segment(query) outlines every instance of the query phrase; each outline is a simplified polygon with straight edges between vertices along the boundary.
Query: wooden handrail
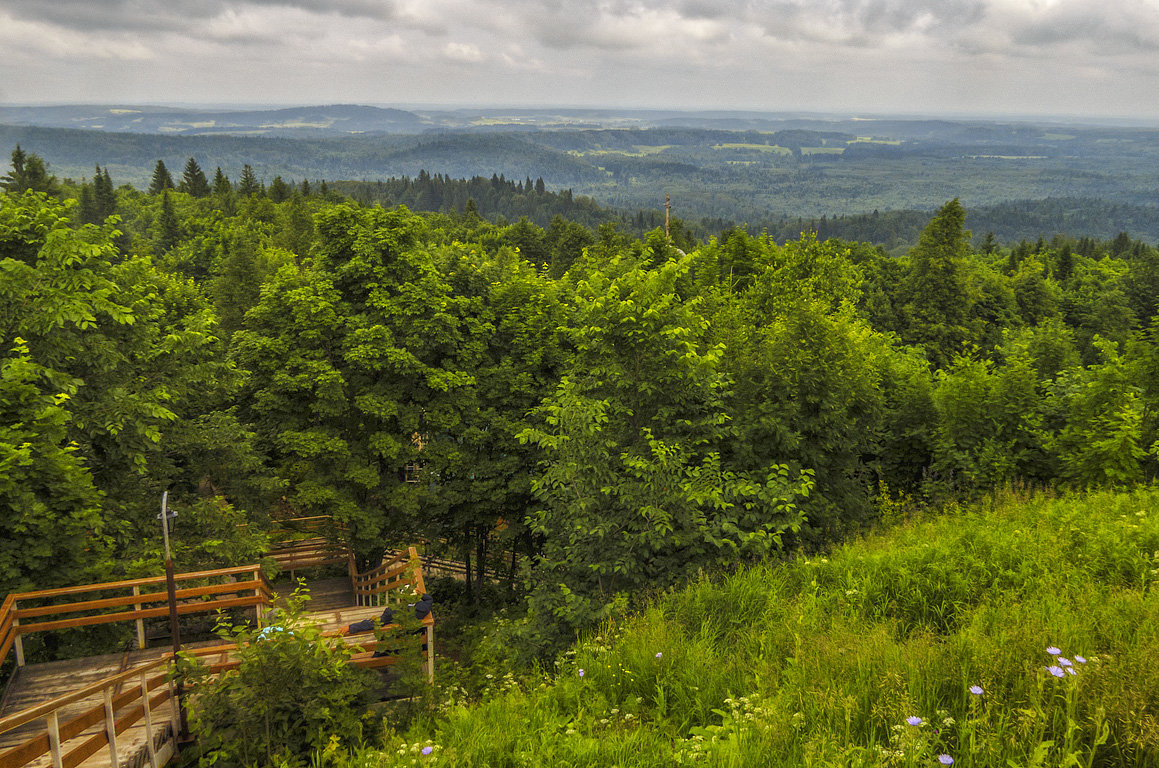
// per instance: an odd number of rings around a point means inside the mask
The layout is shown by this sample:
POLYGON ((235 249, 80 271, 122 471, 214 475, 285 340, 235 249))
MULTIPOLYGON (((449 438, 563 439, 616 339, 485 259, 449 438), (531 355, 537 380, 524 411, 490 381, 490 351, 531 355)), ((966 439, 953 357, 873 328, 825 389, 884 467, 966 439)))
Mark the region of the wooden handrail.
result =
MULTIPOLYGON (((152 602, 167 601, 167 591, 141 594, 72 603, 17 609, 14 613, 19 619, 124 606, 152 602)), ((244 582, 236 582, 175 590, 177 600, 248 590, 262 589, 266 586, 259 580, 244 582)))
POLYGON ((114 686, 170 662, 172 657, 171 653, 147 663, 99 680, 76 690, 4 718, 0 718, 0 733, 3 733, 49 714, 53 711, 82 700, 102 691, 107 687, 114 686))
MULTIPOLYGON (((151 696, 149 692, 166 683, 166 674, 152 674, 172 664, 172 653, 119 673, 0 720, 0 734, 39 719, 46 719, 45 731, 0 754, 2 764, 23 765, 52 751, 55 760, 66 766, 75 765, 103 747, 116 749, 116 736, 143 718, 150 723, 147 713, 171 697, 170 689, 151 696), (59 722, 57 713, 63 708, 103 693, 106 702, 91 707, 66 722, 59 722), (60 745, 103 722, 104 730, 88 736, 66 752, 60 745), (116 694, 113 689, 134 678, 141 683, 116 694), (49 738, 48 730, 59 734, 59 742, 49 738)), ((0 607, 0 648, 5 654, 20 635, 38 631, 163 615, 169 610, 166 606, 24 624, 20 620, 158 602, 168 596, 159 592, 21 609, 16 607, 22 598, 82 595, 89 592, 159 583, 163 579, 140 579, 128 581, 9 595, 0 607)), ((425 590, 421 559, 412 545, 363 574, 357 572, 352 554, 346 558, 356 595, 376 596, 409 584, 421 595, 425 590)), ((184 579, 226 574, 255 573, 253 581, 179 589, 178 596, 189 598, 252 591, 252 596, 210 600, 203 603, 177 605, 178 613, 192 613, 211 609, 271 602, 270 589, 257 566, 178 575, 184 579)), ((362 632, 347 640, 348 628, 323 632, 324 637, 335 638, 354 647, 350 663, 371 668, 393 665, 401 657, 393 653, 374 655, 381 648, 403 650, 404 637, 381 641, 362 632)), ((227 643, 190 651, 195 656, 223 655, 222 659, 208 665, 211 673, 219 674, 237 666, 236 645, 227 643)), ((434 677, 434 617, 430 613, 421 620, 424 669, 429 679, 434 677)), ((157 731, 155 726, 146 739, 152 739, 157 731)), ((396 623, 383 628, 398 628, 396 623)))
MULTIPOLYGON (((167 578, 163 575, 115 582, 109 582, 11 594, 17 601, 78 594, 89 592, 165 583, 167 578)), ((247 573, 261 572, 261 565, 251 565, 204 571, 181 573, 174 574, 175 580, 179 581, 204 578, 215 576, 229 576, 247 573)))
MULTIPOLYGON (((18 666, 23 665, 22 637, 33 633, 129 621, 138 623, 138 644, 145 645, 143 620, 168 615, 168 593, 160 591, 141 593, 139 587, 165 584, 164 575, 127 580, 9 594, 0 606, 0 659, 4 659, 15 646, 18 666), (131 589, 136 593, 21 608, 22 601, 81 597, 95 593, 131 589)), ((175 594, 178 601, 196 601, 179 603, 176 607, 178 615, 207 613, 230 608, 255 608, 259 611, 273 603, 272 592, 259 564, 175 574, 175 582, 185 582, 215 578, 230 578, 228 583, 181 587, 175 594), (248 581, 233 581, 238 576, 250 576, 248 581)))

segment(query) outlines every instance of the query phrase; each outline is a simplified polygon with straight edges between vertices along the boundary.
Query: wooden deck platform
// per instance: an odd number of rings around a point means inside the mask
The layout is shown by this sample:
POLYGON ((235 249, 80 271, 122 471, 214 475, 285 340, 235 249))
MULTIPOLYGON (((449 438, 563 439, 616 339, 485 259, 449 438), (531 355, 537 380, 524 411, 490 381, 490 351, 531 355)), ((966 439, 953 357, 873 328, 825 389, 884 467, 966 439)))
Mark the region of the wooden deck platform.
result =
MULTIPOLYGON (((21 669, 9 689, 4 705, 0 710, 0 718, 22 711, 87 685, 158 659, 171 651, 170 647, 156 647, 122 653, 27 665, 21 669)), ((354 622, 378 616, 383 608, 374 606, 341 606, 342 590, 337 583, 344 581, 349 592, 349 579, 337 579, 335 585, 317 583, 311 586, 311 597, 317 599, 320 609, 308 611, 305 617, 320 624, 325 632, 340 629, 354 622)), ((145 742, 146 729, 142 721, 117 737, 117 752, 121 768, 139 768, 148 764, 145 742)), ((44 721, 34 721, 0 735, 0 754, 45 730, 44 721)), ((60 710, 60 719, 65 720, 101 704, 102 696, 95 695, 60 710)), ((80 764, 80 768, 108 768, 111 764, 108 748, 104 748, 80 764)), ((154 725, 173 722, 171 704, 165 702, 151 710, 154 725)), ((51 757, 45 754, 40 760, 25 764, 32 768, 51 768, 51 757)), ((184 644, 189 649, 215 646, 221 642, 210 640, 184 644)), ((105 726, 97 724, 85 731, 85 735, 97 734, 105 726)), ((226 660, 220 657, 202 657, 209 663, 226 660)), ((312 599, 308 606, 314 607, 312 599)))
MULTIPOLYGON (((164 647, 131 652, 28 665, 21 669, 11 686, 0 717, 5 717, 67 694, 82 687, 160 658, 168 651, 164 647)), ((121 766, 145 765, 148 761, 138 762, 145 753, 146 728, 141 721, 117 737, 117 751, 121 766)), ((45 730, 44 720, 37 720, 0 735, 0 753, 21 743, 45 730)), ((103 697, 98 694, 69 705, 60 710, 59 717, 63 722, 103 703, 103 697)), ((173 723, 172 705, 166 702, 151 710, 155 731, 164 723, 173 723)), ((105 747, 80 764, 86 768, 105 768, 111 765, 109 750, 105 747)), ((51 768, 51 755, 44 755, 39 760, 26 764, 35 768, 51 768)), ((105 726, 99 722, 82 733, 86 736, 100 733, 105 726)), ((119 693, 122 686, 113 693, 119 693)))
MULTIPOLYGON (((17 668, 0 703, 0 768, 48 768, 57 764, 67 768, 143 768, 153 762, 162 767, 173 756, 176 708, 165 672, 171 646, 164 641, 145 649, 63 661, 26 665, 20 638, 28 634, 117 622, 136 622, 138 644, 150 641, 144 621, 166 615, 164 577, 146 578, 9 594, 0 605, 0 660, 13 651, 17 668)), ((325 633, 336 634, 352 623, 380 615, 386 602, 399 611, 412 595, 425 593, 421 560, 415 547, 408 547, 365 572, 356 572, 353 555, 345 551, 348 576, 311 579, 304 618, 319 624, 325 633)), ((231 610, 235 619, 254 620, 279 603, 298 585, 290 580, 271 586, 258 565, 177 574, 177 614, 212 617, 222 610, 231 610)), ((237 665, 232 643, 202 636, 182 645, 188 650, 203 649, 198 655, 217 672, 237 665)), ((351 661, 365 668, 384 669, 399 658, 392 653, 375 656, 376 641, 370 632, 348 639, 361 647, 351 661)), ((334 565, 333 551, 318 552, 297 545, 290 551, 289 570, 334 565)), ((428 680, 434 675, 434 617, 426 616, 422 652, 428 680)))

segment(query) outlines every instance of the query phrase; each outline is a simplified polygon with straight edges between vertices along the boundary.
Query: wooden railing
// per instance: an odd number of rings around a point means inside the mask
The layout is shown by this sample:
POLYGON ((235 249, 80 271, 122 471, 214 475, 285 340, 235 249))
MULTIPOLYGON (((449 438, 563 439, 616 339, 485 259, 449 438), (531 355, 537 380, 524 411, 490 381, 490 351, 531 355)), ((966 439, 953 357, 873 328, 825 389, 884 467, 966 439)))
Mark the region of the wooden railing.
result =
MULTIPOLYGON (((0 735, 41 719, 45 727, 0 755, 0 768, 25 766, 50 754, 53 768, 73 768, 103 748, 108 748, 113 768, 127 764, 117 754, 117 737, 144 718, 146 730, 144 749, 130 760, 146 759, 152 768, 162 767, 175 751, 175 725, 178 721, 178 702, 167 677, 172 653, 0 720, 0 735), (61 710, 90 698, 101 701, 78 714, 65 717, 61 710), (174 716, 154 722, 153 711, 169 700, 174 716)), ((0 603, 0 660, 15 647, 18 669, 25 663, 21 638, 32 633, 126 621, 136 621, 139 647, 145 647, 144 619, 168 615, 167 594, 162 588, 164 576, 13 594, 0 603)), ((272 593, 258 565, 175 575, 177 582, 206 581, 228 577, 228 583, 193 585, 176 590, 178 614, 211 613, 223 608, 256 607, 260 626, 263 609, 272 605, 272 593)), ((345 557, 358 605, 377 606, 399 601, 401 610, 409 610, 408 597, 416 600, 426 592, 421 559, 413 546, 387 557, 380 565, 362 574, 356 571, 352 554, 345 557)), ((370 669, 397 664, 409 652, 407 636, 385 637, 381 642, 370 632, 349 636, 345 628, 323 633, 357 647, 350 662, 370 669)), ((234 644, 223 644, 190 651, 197 656, 220 656, 206 666, 215 675, 238 667, 234 644)), ((421 622, 423 669, 429 680, 434 678, 434 617, 429 613, 421 622)), ((401 629, 396 623, 382 629, 401 629)))
POLYGON ((295 571, 322 566, 346 563, 352 556, 350 549, 335 536, 342 530, 327 516, 286 519, 280 523, 283 528, 281 540, 272 542, 270 555, 282 571, 288 571, 293 575, 295 571))
MULTIPOLYGON (((413 597, 416 602, 426 591, 422 563, 416 547, 412 546, 386 558, 377 566, 363 573, 357 573, 352 556, 348 562, 357 605, 378 606, 386 605, 393 601, 402 603, 402 610, 409 610, 406 597, 413 597)), ((422 620, 424 639, 423 645, 424 668, 429 680, 434 680, 434 614, 427 614, 422 620)))
POLYGON ((179 720, 176 697, 167 675, 171 654, 152 662, 112 676, 0 720, 0 735, 30 723, 43 719, 45 727, 16 746, 0 753, 0 766, 11 768, 27 765, 46 755, 51 755, 51 765, 57 768, 73 768, 103 748, 108 748, 112 768, 118 768, 125 763, 118 754, 117 737, 144 718, 144 754, 151 768, 159 768, 172 756, 175 746, 174 724, 179 720), (65 707, 99 697, 102 701, 65 720, 61 713, 65 707), (154 719, 154 710, 168 701, 172 707, 172 718, 154 719), (89 733, 94 726, 100 726, 96 733, 89 733), (126 683, 127 690, 117 692, 126 683))
MULTIPOLYGON (((164 575, 123 581, 10 594, 0 606, 0 659, 6 658, 10 649, 15 648, 17 668, 25 664, 22 638, 33 633, 128 621, 136 622, 138 648, 145 648, 147 641, 144 625, 146 619, 168 616, 169 610, 164 575), (79 599, 94 594, 95 598, 79 599), (28 608, 22 604, 35 603, 28 608), (69 602, 56 602, 63 598, 69 602)), ((255 608, 257 622, 261 622, 263 609, 272 605, 272 592, 258 564, 225 569, 174 574, 178 584, 229 579, 223 583, 178 587, 176 595, 178 615, 207 614, 230 608, 255 608)))
MULTIPOLYGON (((0 753, 0 766, 11 768, 28 765, 49 754, 52 765, 58 768, 73 768, 106 747, 113 768, 146 759, 151 768, 158 768, 166 763, 174 752, 175 724, 179 722, 178 704, 169 677, 172 653, 161 658, 106 678, 64 695, 0 720, 0 735, 39 720, 43 720, 43 727, 15 746, 0 753), (144 718, 145 726, 142 751, 130 756, 118 753, 117 738, 144 718), (62 713, 65 708, 88 699, 100 699, 98 703, 66 719, 62 713), (172 706, 171 716, 154 720, 154 711, 168 701, 172 706)), ((344 629, 323 633, 327 637, 341 637, 342 642, 358 646, 350 658, 351 663, 364 668, 380 668, 397 663, 407 650, 400 639, 378 640, 372 635, 344 636, 344 629), (375 655, 380 649, 388 653, 375 655)), ((236 644, 222 644, 188 651, 195 657, 220 656, 219 660, 206 663, 206 671, 215 676, 237 668, 240 663, 235 654, 236 644)))

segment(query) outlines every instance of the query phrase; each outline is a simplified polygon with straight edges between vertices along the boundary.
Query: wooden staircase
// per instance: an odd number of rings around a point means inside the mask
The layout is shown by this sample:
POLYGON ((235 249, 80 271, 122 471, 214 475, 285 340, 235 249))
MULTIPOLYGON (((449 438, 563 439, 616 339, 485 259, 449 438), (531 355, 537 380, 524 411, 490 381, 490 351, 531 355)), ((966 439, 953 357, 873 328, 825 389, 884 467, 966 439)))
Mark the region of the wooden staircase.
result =
MULTIPOLYGON (((144 621, 168 614, 167 593, 156 590, 165 577, 142 579, 9 595, 0 607, 0 662, 13 654, 16 668, 0 709, 0 768, 144 768, 159 768, 172 758, 176 748, 177 696, 167 677, 173 657, 168 649, 148 648, 144 621), (32 634, 116 622, 135 623, 138 651, 39 664, 25 664, 23 639, 32 634)), ((357 621, 378 616, 386 603, 426 592, 421 560, 415 547, 404 549, 367 572, 357 573, 351 553, 338 561, 331 543, 310 548, 297 541, 281 559, 296 571, 320 565, 347 564, 348 577, 317 579, 308 604, 308 619, 321 625, 324 635, 355 643, 363 650, 354 654, 351 662, 371 669, 394 664, 398 656, 373 656, 378 643, 371 632, 348 638, 347 627, 357 621)), ((176 575, 178 615, 213 614, 222 609, 252 610, 258 626, 277 597, 257 565, 176 575)), ((210 641, 183 646, 205 661, 213 673, 225 673, 237 666, 233 645, 210 641)), ((424 620, 423 664, 428 678, 433 680, 434 618, 430 614, 424 620)))

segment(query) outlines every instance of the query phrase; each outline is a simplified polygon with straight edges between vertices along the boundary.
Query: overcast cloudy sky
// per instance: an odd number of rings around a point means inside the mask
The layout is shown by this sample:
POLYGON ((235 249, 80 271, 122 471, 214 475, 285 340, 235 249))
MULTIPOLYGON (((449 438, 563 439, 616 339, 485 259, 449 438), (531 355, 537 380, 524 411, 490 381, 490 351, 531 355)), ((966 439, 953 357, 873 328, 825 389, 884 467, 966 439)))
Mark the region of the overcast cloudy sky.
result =
POLYGON ((532 104, 869 112, 1054 114, 1159 117, 1159 0, 461 0, 0 0, 0 102, 175 103, 393 103, 532 104))

